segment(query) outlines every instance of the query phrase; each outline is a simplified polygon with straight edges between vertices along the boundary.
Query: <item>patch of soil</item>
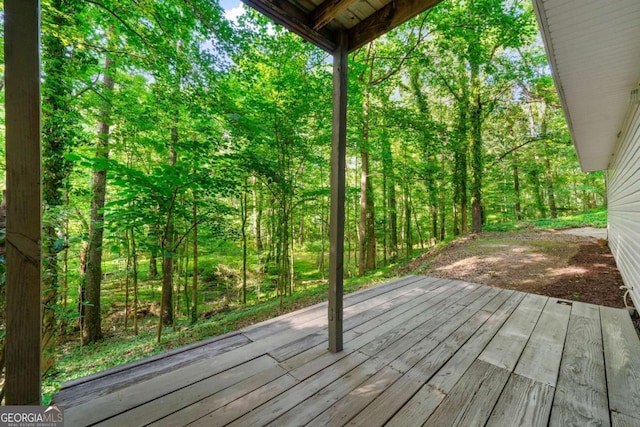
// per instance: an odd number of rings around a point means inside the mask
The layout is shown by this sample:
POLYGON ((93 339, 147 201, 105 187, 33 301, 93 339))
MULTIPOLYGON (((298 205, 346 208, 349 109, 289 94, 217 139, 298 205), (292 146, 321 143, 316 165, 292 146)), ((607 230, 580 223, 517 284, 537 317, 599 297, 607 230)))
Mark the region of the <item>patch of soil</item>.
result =
POLYGON ((624 307, 623 292, 620 288, 623 282, 612 255, 604 240, 589 237, 570 235, 555 231, 525 232, 508 233, 484 233, 457 240, 447 247, 427 253, 406 266, 402 273, 424 274, 428 276, 461 280, 544 295, 552 297, 620 308, 624 307))

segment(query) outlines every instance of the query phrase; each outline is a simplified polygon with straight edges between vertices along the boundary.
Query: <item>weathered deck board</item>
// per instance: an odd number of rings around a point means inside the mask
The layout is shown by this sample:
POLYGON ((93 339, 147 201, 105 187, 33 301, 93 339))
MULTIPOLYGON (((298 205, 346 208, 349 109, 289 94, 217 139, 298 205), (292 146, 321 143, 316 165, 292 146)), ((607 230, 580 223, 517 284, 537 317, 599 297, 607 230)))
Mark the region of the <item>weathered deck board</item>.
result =
POLYGON ((605 365, 608 385, 609 405, 611 411, 634 417, 639 417, 640 411, 640 342, 627 312, 607 307, 600 307, 604 349, 605 365))
POLYGON ((486 425, 488 427, 499 427, 511 425, 522 427, 540 427, 547 426, 553 402, 554 387, 546 383, 536 381, 532 379, 515 374, 512 374, 497 403, 486 425))
POLYGON ((555 387, 564 346, 567 327, 571 310, 571 306, 564 304, 553 298, 549 298, 535 327, 514 372, 529 379, 555 387))
POLYGON ((325 303, 261 323, 225 336, 71 382, 53 400, 64 408, 67 425, 240 426, 262 425, 285 426, 339 426, 343 425, 382 426, 432 425, 437 426, 554 426, 611 425, 623 427, 640 425, 637 414, 640 361, 640 344, 626 311, 577 303, 562 305, 554 299, 463 282, 411 276, 345 297, 344 352, 330 353, 327 348, 325 303))
POLYGON ((523 300, 514 313, 507 321, 498 333, 479 357, 479 359, 491 364, 513 371, 545 305, 548 298, 536 295, 528 294, 523 300))
POLYGON ((478 426, 484 426, 508 379, 510 374, 508 370, 477 359, 447 396, 430 418, 425 422, 424 426, 440 427, 445 426, 459 426, 463 427, 478 426))
POLYGON ((574 302, 572 308, 556 390, 549 425, 556 427, 593 425, 610 426, 603 352, 602 335, 600 327, 600 315, 597 307, 574 302))

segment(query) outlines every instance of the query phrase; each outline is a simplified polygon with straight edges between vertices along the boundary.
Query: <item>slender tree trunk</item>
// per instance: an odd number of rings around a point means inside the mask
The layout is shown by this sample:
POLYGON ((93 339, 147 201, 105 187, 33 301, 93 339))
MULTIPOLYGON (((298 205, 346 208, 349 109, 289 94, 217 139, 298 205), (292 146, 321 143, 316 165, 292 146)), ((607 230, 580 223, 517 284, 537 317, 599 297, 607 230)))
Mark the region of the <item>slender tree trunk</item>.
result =
MULTIPOLYGON (((174 323, 173 302, 173 267, 175 251, 174 244, 174 225, 173 220, 174 206, 176 202, 177 192, 175 188, 166 207, 166 220, 160 246, 162 254, 162 286, 160 312, 161 314, 158 326, 157 342, 160 343, 161 339, 163 325, 169 325, 174 323)), ((176 164, 177 160, 177 153, 176 148, 178 141, 178 125, 179 117, 177 111, 174 118, 174 123, 171 129, 171 143, 169 149, 169 166, 173 168, 176 164)))
POLYGON ((73 83, 74 79, 72 59, 68 54, 66 43, 61 35, 74 26, 75 12, 82 4, 78 1, 52 0, 49 5, 53 13, 51 19, 55 30, 42 34, 42 66, 44 78, 42 85, 42 194, 43 198, 42 275, 42 372, 47 372, 54 364, 54 357, 56 353, 56 331, 58 327, 57 318, 54 308, 59 302, 59 265, 58 254, 60 235, 64 226, 59 222, 61 209, 64 204, 62 193, 72 168, 71 164, 64 156, 77 141, 76 110, 73 105, 73 83))
POLYGON ((388 248, 390 260, 393 262, 397 257, 398 253, 398 241, 397 218, 397 205, 395 183, 395 172, 394 168, 393 155, 390 142, 387 138, 383 138, 383 162, 384 176, 386 179, 386 187, 387 219, 388 225, 387 229, 388 239, 388 248))
POLYGON ((259 254, 263 251, 262 232, 261 228, 262 218, 262 198, 258 191, 257 187, 258 187, 257 181, 255 175, 252 177, 253 213, 253 222, 255 238, 255 242, 256 250, 259 254))
POLYGON ((470 64, 471 74, 471 103, 470 107, 471 143, 471 159, 472 181, 471 187, 472 205, 472 227, 474 233, 481 233, 483 223, 482 200, 483 156, 482 123, 482 110, 483 106, 480 97, 479 67, 476 62, 472 60, 470 64))
MULTIPOLYGON (((521 221, 523 219, 522 214, 521 205, 519 169, 517 152, 513 150, 512 155, 512 166, 513 184, 515 201, 514 206, 514 211, 517 221, 521 221)), ((513 149, 513 142, 512 147, 513 149)))
POLYGON ((409 186, 407 182, 404 185, 404 196, 403 194, 405 211, 404 215, 405 223, 405 240, 406 258, 410 258, 412 251, 412 241, 411 218, 411 207, 409 197, 409 186))
POLYGON ((376 268, 375 210, 374 209, 373 187, 371 179, 369 175, 369 154, 368 150, 369 130, 369 112, 370 104, 368 90, 365 94, 365 99, 363 107, 363 125, 362 130, 361 165, 360 228, 360 244, 359 275, 363 276, 365 272, 376 268))
POLYGON ((137 251, 135 237, 135 232, 133 226, 130 231, 131 239, 132 267, 133 267, 133 309, 134 335, 138 336, 138 270, 138 266, 137 251))
MULTIPOLYGON (((551 166, 548 143, 545 139, 544 146, 545 156, 544 160, 545 168, 545 181, 547 193, 548 202, 550 214, 552 218, 557 218, 558 214, 557 209, 555 198, 555 193, 553 181, 553 174, 551 166)), ((547 133, 546 132, 546 123, 543 127, 543 132, 547 133)))
POLYGON ((198 277, 199 273, 198 268, 198 230, 197 207, 197 201, 195 191, 194 194, 192 211, 193 233, 193 266, 192 289, 192 296, 191 323, 194 324, 197 320, 198 289, 198 277))
POLYGON ((467 231, 467 144, 468 122, 468 99, 466 90, 463 90, 458 103, 458 116, 457 129, 454 147, 453 195, 454 205, 454 235, 458 235, 467 231))
MULTIPOLYGON (((106 169, 101 168, 94 171, 93 181, 91 215, 89 238, 90 237, 87 268, 87 282, 86 289, 87 303, 83 334, 84 343, 94 342, 102 338, 101 321, 100 300, 102 273, 102 253, 104 218, 103 208, 104 209, 106 193, 106 169)), ((101 108, 100 121, 98 128, 98 140, 96 146, 96 158, 108 159, 109 153, 109 140, 113 91, 114 87, 113 75, 115 71, 114 63, 107 53, 105 60, 105 71, 103 79, 104 92, 103 97, 104 101, 101 108)))
POLYGON ((246 227, 248 214, 247 203, 247 181, 245 178, 245 188, 242 195, 241 202, 241 216, 242 214, 241 223, 242 249, 243 250, 242 267, 242 302, 245 306, 247 302, 247 242, 246 227))
POLYGON ((125 307, 124 322, 124 326, 125 334, 128 327, 129 308, 130 286, 131 254, 129 232, 125 229, 124 238, 126 246, 126 255, 125 278, 125 307))

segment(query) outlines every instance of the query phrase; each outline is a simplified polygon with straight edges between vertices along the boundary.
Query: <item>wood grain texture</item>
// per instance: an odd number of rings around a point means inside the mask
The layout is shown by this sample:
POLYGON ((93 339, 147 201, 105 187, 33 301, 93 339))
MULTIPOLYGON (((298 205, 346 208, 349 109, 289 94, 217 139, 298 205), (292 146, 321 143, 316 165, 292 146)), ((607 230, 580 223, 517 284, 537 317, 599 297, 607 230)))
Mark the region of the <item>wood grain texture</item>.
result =
POLYGON ((375 375, 345 396, 310 422, 307 426, 312 427, 337 426, 344 425, 364 408, 385 390, 403 374, 389 367, 385 367, 375 375))
POLYGON ((305 11, 299 8, 292 3, 285 0, 243 0, 243 2, 284 27, 297 34, 306 40, 329 53, 332 53, 336 48, 335 34, 322 28, 316 31, 312 27, 310 23, 311 19, 305 11))
POLYGON ((567 328, 572 306, 557 303, 557 299, 549 298, 517 365, 514 372, 529 379, 555 387, 564 346, 567 328))
POLYGON ((338 36, 338 42, 333 56, 332 129, 331 169, 330 174, 331 199, 330 214, 329 282, 328 303, 328 346, 330 351, 335 352, 341 351, 343 347, 343 290, 344 268, 344 240, 345 202, 347 110, 348 73, 347 34, 341 31, 338 36))
POLYGON ((349 53, 361 47, 385 33, 439 3, 442 0, 396 0, 389 3, 385 6, 369 17, 350 29, 349 34, 349 53))
POLYGON ((323 27, 341 13, 356 3, 359 0, 324 0, 313 13, 313 29, 316 31, 323 27))
POLYGON ((605 426, 610 425, 603 353, 602 336, 600 326, 599 311, 595 312, 597 319, 592 317, 593 313, 586 317, 582 315, 585 311, 579 310, 574 316, 574 305, 569 322, 564 348, 549 425, 554 427, 596 425, 605 426))
POLYGON ((41 238, 42 222, 40 112, 40 19, 39 0, 6 0, 4 4, 5 104, 6 148, 6 289, 5 400, 7 405, 39 405, 41 394, 41 261, 42 257, 41 238))
POLYGON ((255 410, 247 414, 230 424, 230 426, 244 427, 255 426, 262 426, 272 421, 292 408, 310 397, 364 362, 369 357, 357 352, 352 354, 347 358, 343 358, 334 364, 295 386, 278 396, 272 399, 255 410))
POLYGON ((64 384, 63 389, 56 395, 53 403, 64 406, 72 402, 77 405, 126 387, 135 383, 140 382, 173 370, 178 369, 205 359, 209 359, 247 344, 251 341, 239 333, 234 333, 222 339, 207 341, 168 352, 159 355, 146 358, 64 384))
POLYGON ((247 413, 270 401, 293 387, 299 383, 296 379, 287 374, 245 395, 240 399, 234 401, 189 424, 190 426, 207 427, 218 427, 227 425, 247 413))
POLYGON ((611 412, 612 424, 613 427, 636 427, 640 426, 640 417, 638 418, 615 412, 611 412))
MULTIPOLYGON (((317 335, 326 331, 327 319, 314 309, 303 311, 300 325, 292 315, 279 324, 297 326, 275 331, 276 320, 252 329, 263 338, 230 347, 208 359, 169 369, 171 357, 188 358, 184 353, 151 360, 110 375, 99 376, 88 381, 78 381, 64 392, 74 394, 73 389, 112 380, 123 373, 142 369, 145 379, 120 386, 115 382, 113 392, 76 404, 71 400, 65 410, 70 425, 97 423, 125 425, 151 424, 156 426, 185 425, 215 426, 224 425, 359 425, 367 427, 421 425, 537 425, 566 426, 610 425, 611 421, 622 427, 636 424, 635 414, 617 410, 609 411, 605 370, 606 357, 613 370, 609 390, 619 384, 630 389, 631 402, 619 402, 617 407, 628 411, 633 401, 633 386, 624 375, 639 368, 634 351, 638 339, 627 342, 629 328, 617 310, 610 311, 596 307, 578 303, 572 307, 554 304, 556 300, 456 281, 416 280, 383 291, 364 290, 355 296, 346 324, 353 326, 344 333, 345 349, 337 353, 328 352, 325 341, 317 344, 317 335), (507 349, 506 365, 515 364, 515 372, 478 359, 502 336, 517 342, 520 352, 507 349), (533 356, 537 355, 554 372, 562 336, 566 333, 555 391, 545 369, 533 356), (278 363, 269 352, 286 352, 287 345, 294 347, 293 356, 278 363), (154 364, 160 365, 159 375, 151 376, 154 364), (603 346, 602 333, 608 329, 607 344, 603 346)), ((184 350, 201 355, 207 345, 184 350)))
POLYGON ((346 395, 366 381, 384 367, 383 363, 376 359, 369 359, 338 379, 288 411, 268 424, 270 427, 287 426, 298 426, 305 425, 322 412, 340 400, 346 395))
POLYGON ((546 303, 547 297, 537 296, 539 295, 528 294, 513 313, 479 357, 479 359, 510 371, 514 369, 546 303))
MULTIPOLYGON (((286 375, 286 370, 279 367, 275 366, 248 377, 244 380, 233 385, 216 392, 212 388, 211 395, 165 417, 151 424, 155 427, 172 427, 180 425, 184 425, 197 420, 241 398, 246 400, 246 395, 286 375)), ((290 382, 290 386, 294 385, 298 382, 290 382)))
POLYGON ((609 398, 609 407, 612 412, 617 412, 627 415, 637 417, 640 411, 640 340, 632 323, 629 314, 626 310, 607 307, 600 307, 608 394, 609 398))
MULTIPOLYGON (((108 419, 98 424, 105 427, 109 426, 118 427, 124 425, 145 425, 171 414, 251 377, 267 370, 277 369, 277 362, 268 356, 263 356, 256 359, 179 389, 156 398, 142 405, 135 407, 116 416, 108 419)), ((76 413, 72 412, 72 417, 70 421, 76 423, 76 413)), ((81 413, 80 420, 85 421, 81 413)))
MULTIPOLYGON (((478 426, 484 426, 488 419, 498 399, 510 376, 510 371, 480 360, 476 360, 431 416, 427 420, 423 426, 441 427, 445 426, 452 427, 459 426, 463 427, 478 426)), ((518 425, 511 423, 507 425, 518 425)))
POLYGON ((555 390, 553 386, 530 379, 516 374, 512 374, 497 403, 486 425, 488 427, 501 427, 511 425, 521 427, 543 427, 547 426, 549 419, 555 390))

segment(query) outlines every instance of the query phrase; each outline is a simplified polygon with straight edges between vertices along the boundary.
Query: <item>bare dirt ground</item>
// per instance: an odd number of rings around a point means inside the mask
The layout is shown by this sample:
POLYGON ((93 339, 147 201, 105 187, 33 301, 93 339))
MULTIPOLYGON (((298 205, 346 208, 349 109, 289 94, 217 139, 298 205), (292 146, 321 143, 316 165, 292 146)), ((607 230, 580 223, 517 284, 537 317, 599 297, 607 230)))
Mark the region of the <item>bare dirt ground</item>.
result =
POLYGON ((612 255, 604 239, 603 230, 593 229, 576 229, 559 231, 532 231, 505 233, 484 233, 463 238, 442 249, 426 254, 412 262, 404 272, 421 274, 436 277, 456 279, 565 299, 615 307, 624 307, 623 292, 620 288, 623 282, 612 255))
MULTIPOLYGON (((448 246, 428 252, 403 268, 403 274, 421 274, 433 277, 456 279, 564 299, 621 308, 625 308, 622 286, 622 279, 606 241, 606 230, 586 227, 556 231, 534 231, 503 233, 483 233, 456 240, 448 246)), ((640 338, 640 317, 637 310, 632 315, 632 320, 640 338)), ((630 296, 627 303, 632 306, 630 296)))

